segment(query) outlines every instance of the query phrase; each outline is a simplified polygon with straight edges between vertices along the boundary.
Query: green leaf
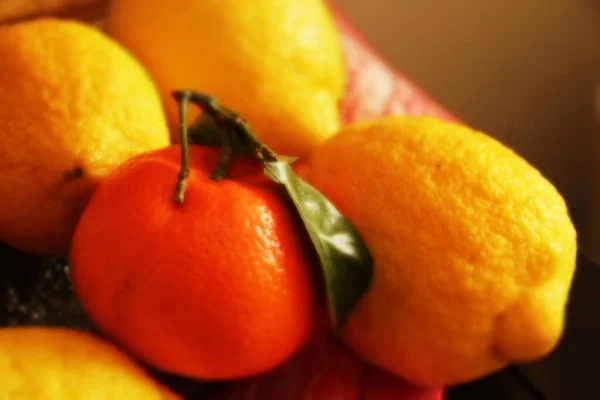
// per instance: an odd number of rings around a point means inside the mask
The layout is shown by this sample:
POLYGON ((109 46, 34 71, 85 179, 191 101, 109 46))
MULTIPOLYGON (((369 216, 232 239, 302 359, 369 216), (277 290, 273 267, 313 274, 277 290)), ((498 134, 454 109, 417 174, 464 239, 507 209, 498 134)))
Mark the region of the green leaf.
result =
POLYGON ((353 225, 321 192, 297 175, 289 163, 278 161, 265 163, 265 174, 275 181, 283 185, 297 209, 301 219, 318 254, 324 274, 330 315, 334 328, 342 328, 358 302, 371 284, 373 273, 373 262, 372 257, 362 237, 353 225))
MULTIPOLYGON (((189 142, 198 145, 219 148, 223 147, 222 136, 223 134, 222 129, 213 118, 203 112, 194 123, 188 127, 189 142)), ((252 148, 248 146, 247 139, 241 135, 230 135, 231 140, 230 144, 233 154, 243 154, 241 155, 253 156, 252 148)))

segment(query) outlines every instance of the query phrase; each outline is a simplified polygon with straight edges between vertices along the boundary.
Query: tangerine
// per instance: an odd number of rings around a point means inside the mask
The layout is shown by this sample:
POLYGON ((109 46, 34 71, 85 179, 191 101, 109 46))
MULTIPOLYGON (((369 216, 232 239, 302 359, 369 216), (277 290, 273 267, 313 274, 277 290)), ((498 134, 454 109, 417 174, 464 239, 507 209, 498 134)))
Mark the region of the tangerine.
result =
POLYGON ((185 202, 178 204, 173 195, 181 161, 180 144, 167 148, 135 157, 113 173, 94 195, 85 211, 75 234, 71 256, 73 280, 81 301, 91 317, 108 335, 145 361, 163 370, 197 378, 217 380, 239 378, 262 373, 283 363, 294 355, 311 337, 317 314, 317 298, 311 270, 312 253, 299 225, 299 219, 287 202, 282 188, 264 176, 261 162, 249 157, 235 157, 227 179, 216 181, 210 175, 222 156, 218 149, 196 146, 190 148, 190 169, 185 202))

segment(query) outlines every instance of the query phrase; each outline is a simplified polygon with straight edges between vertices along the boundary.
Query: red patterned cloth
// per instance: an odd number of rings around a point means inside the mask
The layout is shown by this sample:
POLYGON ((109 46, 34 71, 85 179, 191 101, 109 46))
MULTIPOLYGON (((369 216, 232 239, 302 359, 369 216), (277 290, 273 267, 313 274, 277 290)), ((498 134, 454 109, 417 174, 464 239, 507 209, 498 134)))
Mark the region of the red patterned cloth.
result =
POLYGON ((339 10, 335 9, 337 20, 341 32, 346 53, 350 77, 346 95, 342 107, 344 122, 347 123, 389 115, 429 115, 452 121, 460 120, 445 109, 399 71, 393 69, 383 60, 339 10))
POLYGON ((440 389, 427 389, 414 386, 363 361, 336 338, 327 331, 323 331, 299 354, 290 362, 270 373, 257 377, 229 384, 222 390, 209 396, 209 400, 444 400, 444 391, 440 389))

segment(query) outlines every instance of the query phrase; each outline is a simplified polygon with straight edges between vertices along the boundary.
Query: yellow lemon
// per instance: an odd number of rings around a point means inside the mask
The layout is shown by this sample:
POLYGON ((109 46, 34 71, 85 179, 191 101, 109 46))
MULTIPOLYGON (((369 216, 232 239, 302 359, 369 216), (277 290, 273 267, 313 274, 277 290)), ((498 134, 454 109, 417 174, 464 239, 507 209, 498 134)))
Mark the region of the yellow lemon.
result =
POLYGON ((66 256, 80 215, 96 187, 118 165, 140 153, 170 145, 169 132, 159 93, 150 77, 137 60, 118 44, 96 29, 77 22, 53 19, 42 19, 0 28, 0 158, 0 239, 24 252, 45 255, 66 256))
POLYGON ((90 334, 64 328, 54 328, 20 327, 0 329, 0 392, 3 398, 14 400, 46 400, 109 399, 174 400, 180 398, 157 382, 140 366, 124 353, 113 345, 90 334))
POLYGON ((107 23, 107 31, 124 44, 143 62, 154 76, 161 88, 172 127, 177 128, 177 106, 171 95, 172 90, 192 89, 214 95, 249 121, 255 129, 259 138, 282 155, 298 157, 307 155, 340 127, 339 103, 346 85, 346 67, 340 38, 331 14, 322 0, 193 0, 182 2, 166 0, 117 0, 111 2, 107 23))
POLYGON ((367 360, 421 385, 440 386, 465 382, 490 373, 510 363, 533 360, 544 356, 554 348, 562 335, 565 310, 576 261, 576 233, 564 201, 557 190, 542 174, 514 152, 486 134, 430 117, 388 117, 347 127, 317 150, 312 157, 308 180, 325 194, 354 223, 363 235, 374 256, 374 281, 344 328, 343 335, 348 344, 367 360))

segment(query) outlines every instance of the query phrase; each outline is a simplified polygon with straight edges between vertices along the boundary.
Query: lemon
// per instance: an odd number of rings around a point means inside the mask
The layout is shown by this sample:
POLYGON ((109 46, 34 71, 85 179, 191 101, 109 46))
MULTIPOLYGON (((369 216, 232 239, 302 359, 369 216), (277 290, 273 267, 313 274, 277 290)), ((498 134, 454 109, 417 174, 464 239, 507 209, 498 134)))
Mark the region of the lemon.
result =
POLYGON ((282 155, 296 157, 308 155, 321 143, 337 131, 340 125, 339 105, 345 89, 347 74, 341 39, 330 12, 322 0, 192 0, 175 3, 169 0, 119 0, 111 2, 107 22, 107 31, 127 47, 145 64, 160 86, 172 127, 177 129, 177 106, 171 95, 172 90, 192 89, 213 95, 248 120, 261 140, 282 155))
POLYGON ((97 29, 75 21, 44 18, 0 28, 0 147, 0 239, 23 252, 40 255, 66 256, 80 215, 97 186, 120 164, 141 153, 168 146, 170 142, 168 127, 157 88, 141 64, 122 47, 97 29))
POLYGON ((108 399, 175 400, 179 398, 168 389, 154 380, 144 369, 118 348, 102 339, 87 333, 65 328, 16 327, 0 329, 0 392, 3 398, 14 400, 47 400, 108 399))
POLYGON ((557 345, 563 330, 565 310, 576 262, 576 233, 564 200, 555 187, 537 170, 513 151, 482 132, 431 117, 397 116, 359 123, 344 128, 313 154, 307 179, 327 196, 358 228, 372 252, 374 260, 374 281, 351 316, 343 332, 344 340, 366 359, 415 383, 426 386, 445 386, 473 380, 515 362, 532 361, 547 354, 557 345))

